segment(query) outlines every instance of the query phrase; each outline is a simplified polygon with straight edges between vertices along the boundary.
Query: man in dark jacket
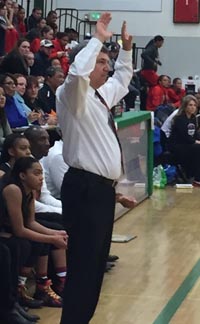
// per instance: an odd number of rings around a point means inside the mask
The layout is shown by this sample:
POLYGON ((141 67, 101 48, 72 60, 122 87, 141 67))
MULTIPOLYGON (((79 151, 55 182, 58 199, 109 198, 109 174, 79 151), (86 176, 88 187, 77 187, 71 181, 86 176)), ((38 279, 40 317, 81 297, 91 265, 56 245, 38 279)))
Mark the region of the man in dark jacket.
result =
POLYGON ((34 28, 37 28, 37 24, 42 15, 42 10, 39 8, 33 8, 32 13, 27 19, 25 19, 26 26, 28 31, 34 28))
POLYGON ((49 56, 50 56, 52 49, 54 47, 53 43, 50 40, 44 39, 40 41, 40 49, 35 55, 35 61, 32 67, 31 68, 31 75, 44 77, 46 73, 46 71, 50 66, 49 56))
POLYGON ((161 63, 159 60, 159 54, 158 49, 161 48, 164 42, 164 38, 162 36, 158 35, 147 44, 141 56, 143 60, 142 67, 141 76, 148 82, 150 86, 153 86, 157 84, 158 76, 157 72, 156 74, 158 64, 159 65, 161 65, 161 63))

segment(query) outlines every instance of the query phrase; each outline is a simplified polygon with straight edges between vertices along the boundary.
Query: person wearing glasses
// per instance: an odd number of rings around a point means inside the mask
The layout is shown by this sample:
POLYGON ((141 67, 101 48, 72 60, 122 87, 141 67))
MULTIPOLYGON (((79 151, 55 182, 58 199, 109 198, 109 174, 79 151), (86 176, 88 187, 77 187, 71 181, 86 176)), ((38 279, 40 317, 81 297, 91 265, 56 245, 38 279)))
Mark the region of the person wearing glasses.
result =
POLYGON ((4 90, 6 97, 5 109, 5 113, 11 128, 21 127, 24 126, 28 126, 28 119, 26 113, 26 112, 23 107, 18 100, 14 97, 15 95, 16 88, 17 84, 17 82, 16 78, 12 75, 8 73, 7 74, 1 75, 0 76, 0 86, 2 86, 4 90))

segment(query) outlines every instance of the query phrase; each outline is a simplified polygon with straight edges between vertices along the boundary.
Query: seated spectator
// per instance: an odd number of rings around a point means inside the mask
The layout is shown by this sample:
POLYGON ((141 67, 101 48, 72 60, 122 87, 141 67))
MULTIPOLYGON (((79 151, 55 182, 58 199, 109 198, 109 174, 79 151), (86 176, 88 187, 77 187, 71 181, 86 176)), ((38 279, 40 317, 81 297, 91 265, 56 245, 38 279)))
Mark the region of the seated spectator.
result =
MULTIPOLYGON (((48 153, 50 145, 49 140, 49 136, 46 130, 38 126, 32 126, 26 130, 24 134, 29 141, 31 146, 31 154, 39 160, 48 155, 48 153)), ((61 201, 54 198, 47 189, 46 183, 45 179, 43 179, 43 183, 40 194, 37 200, 36 205, 36 212, 42 213, 43 212, 55 212, 61 215, 62 213, 61 201)))
POLYGON ((50 10, 52 11, 49 11, 47 15, 46 20, 47 25, 48 25, 53 29, 54 33, 54 38, 55 36, 56 35, 58 31, 58 27, 56 23, 58 16, 57 18, 57 14, 55 10, 50 10))
POLYGON ((39 90, 38 95, 38 101, 40 106, 46 114, 47 113, 51 113, 52 111, 56 112, 56 98, 55 94, 56 90, 64 81, 64 75, 63 71, 59 68, 57 68, 51 67, 47 69, 44 83, 43 87, 39 90))
POLYGON ((40 43, 40 49, 35 55, 35 61, 32 67, 31 68, 31 75, 38 76, 38 77, 43 76, 44 78, 47 69, 50 65, 50 63, 49 58, 52 51, 53 46, 54 47, 53 43, 49 40, 43 39, 40 43))
POLYGON ((50 55, 50 58, 58 58, 61 64, 61 66, 65 74, 66 75, 69 69, 69 61, 67 55, 66 46, 68 42, 68 38, 67 34, 62 32, 58 32, 56 35, 56 39, 54 40, 53 41, 54 47, 50 55))
POLYGON ((78 45, 78 40, 79 34, 75 29, 66 27, 64 32, 67 34, 68 38, 68 43, 66 47, 67 50, 69 51, 77 45, 78 45))
POLYGON ((4 56, 5 54, 5 43, 6 31, 9 27, 8 21, 7 21, 6 17, 6 13, 7 9, 4 3, 5 2, 0 2, 0 57, 4 56))
POLYGON ((24 75, 28 75, 28 66, 25 57, 29 51, 30 49, 30 45, 28 41, 24 39, 19 39, 17 43, 16 48, 14 49, 5 56, 2 61, 0 65, 0 73, 13 73, 11 74, 19 73, 24 75))
POLYGON ((156 86, 152 87, 149 88, 149 90, 147 98, 147 104, 146 109, 148 110, 155 111, 156 108, 160 105, 164 105, 169 103, 168 93, 169 79, 167 75, 161 75, 158 79, 158 83, 156 86))
POLYGON ((43 302, 43 306, 58 307, 62 306, 61 298, 57 294, 52 291, 51 282, 48 278, 47 273, 49 249, 52 245, 64 252, 67 245, 67 236, 66 232, 49 229, 35 221, 34 213, 34 191, 40 190, 43 178, 42 169, 38 161, 32 157, 21 157, 16 161, 12 170, 9 176, 3 178, 1 187, 0 198, 3 215, 3 222, 1 225, 1 233, 4 229, 5 233, 11 234, 15 237, 24 238, 30 246, 31 252, 22 273, 19 277, 19 282, 22 287, 23 285, 28 271, 33 265, 38 258, 36 270, 36 287, 35 298, 43 302))
POLYGON ((30 49, 33 53, 37 53, 40 49, 40 43, 42 39, 46 39, 52 41, 54 37, 54 33, 52 28, 50 26, 46 25, 45 25, 38 33, 37 37, 34 37, 30 44, 30 49))
POLYGON ((31 67, 33 66, 35 58, 33 53, 30 51, 25 55, 25 59, 28 67, 28 75, 30 75, 31 71, 31 67))
POLYGON ((12 75, 8 73, 7 74, 1 75, 0 76, 0 84, 3 88, 6 95, 5 112, 9 123, 11 128, 21 127, 24 126, 28 126, 28 121, 26 113, 22 104, 14 97, 16 89, 17 83, 17 82, 16 78, 12 75))
POLYGON ((108 47, 109 52, 108 52, 110 60, 110 67, 109 76, 112 76, 114 72, 115 68, 115 63, 117 59, 119 53, 120 47, 120 45, 118 43, 114 42, 112 42, 108 47))
MULTIPOLYGON (((3 148, 1 159, 0 172, 1 177, 4 173, 9 174, 13 168, 15 163, 19 158, 24 157, 30 156, 31 153, 30 148, 30 144, 26 137, 18 133, 15 133, 8 136, 7 137, 4 143, 3 148)), ((66 275, 66 259, 65 254, 61 253, 57 250, 53 250, 51 254, 53 259, 53 265, 55 269, 56 274, 54 277, 54 283, 53 287, 59 294, 62 293, 63 288, 64 284, 64 280, 66 275), (58 269, 62 266, 62 271, 58 269), (59 273, 62 272, 62 274, 59 273)), ((56 230, 63 230, 63 228, 61 219, 61 215, 55 212, 50 211, 50 206, 49 208, 49 212, 44 212, 36 213, 35 216, 36 220, 42 225, 49 228, 56 230)), ((24 302, 30 303, 35 302, 29 298, 28 298, 25 293, 24 298, 24 302)), ((37 200, 35 203, 37 204, 37 200)))
POLYGON ((57 124, 57 120, 56 116, 51 116, 45 113, 42 108, 43 108, 40 104, 39 100, 38 99, 39 84, 38 79, 34 76, 31 76, 27 77, 27 85, 26 90, 24 96, 24 100, 26 104, 33 112, 41 114, 40 115, 38 121, 39 124, 41 125, 45 125, 46 123, 50 125, 55 125, 57 124))
POLYGON ((19 10, 19 4, 16 2, 12 1, 13 15, 13 21, 12 21, 15 28, 18 29, 16 28, 17 22, 17 17, 19 10))
POLYGON ((6 137, 7 136, 12 133, 11 129, 6 116, 4 109, 6 101, 6 98, 4 90, 1 86, 0 89, 0 153, 2 150, 2 146, 4 141, 6 137))
POLYGON ((178 111, 172 122, 171 134, 169 138, 169 147, 171 152, 175 155, 176 159, 185 169, 189 177, 194 176, 194 180, 193 184, 196 186, 200 186, 200 137, 197 131, 196 120, 195 116, 197 111, 197 100, 193 95, 188 95, 183 98, 181 106, 178 111))
POLYGON ((6 173, 10 173, 10 172, 14 165, 15 161, 21 157, 24 157, 32 155, 31 154, 30 148, 30 144, 26 137, 19 133, 14 133, 9 135, 8 135, 5 140, 3 146, 2 154, 0 158, 0 177, 1 177, 6 173))
POLYGON ((182 98, 186 95, 185 91, 186 90, 182 89, 182 80, 180 78, 176 78, 173 80, 173 84, 168 90, 168 96, 170 103, 174 106, 172 107, 178 108, 180 107, 182 98))
POLYGON ((18 41, 19 37, 18 33, 14 26, 14 15, 15 9, 13 6, 13 2, 10 0, 5 0, 5 4, 7 9, 6 14, 6 18, 9 28, 6 29, 5 48, 5 52, 8 53, 13 50, 13 49, 16 45, 17 41, 18 41))
POLYGON ((31 44, 34 40, 35 39, 40 39, 41 41, 41 31, 44 26, 46 26, 46 19, 42 17, 40 17, 37 22, 37 27, 35 28, 33 28, 27 32, 26 37, 26 38, 30 43, 31 44))
POLYGON ((45 172, 45 176, 47 187, 48 189, 55 198, 60 199, 60 192, 63 179, 64 175, 67 171, 69 167, 68 166, 64 161, 62 153, 63 147, 63 142, 64 141, 60 140, 59 141, 55 141, 54 146, 50 148, 48 155, 42 159, 42 164, 44 168, 45 172), (55 169, 55 165, 57 166, 55 169))
POLYGON ((25 37, 27 32, 26 29, 26 25, 24 19, 25 21, 25 10, 20 4, 18 7, 17 17, 16 15, 17 21, 16 21, 17 23, 15 27, 18 33, 19 37, 20 38, 25 37))
POLYGON ((33 7, 32 13, 26 20, 25 18, 26 27, 27 25, 27 30, 29 31, 34 28, 38 28, 37 27, 38 22, 42 15, 42 10, 39 8, 35 7, 34 9, 33 7))
POLYGON ((59 60, 60 59, 55 58, 51 58, 53 59, 50 59, 50 63, 52 67, 57 68, 58 68, 62 69, 61 64, 59 60))
POLYGON ((25 77, 24 76, 19 74, 16 74, 14 75, 17 81, 16 91, 14 97, 20 104, 25 112, 29 123, 33 123, 40 120, 41 116, 41 113, 33 110, 33 112, 25 103, 23 97, 25 93, 27 85, 27 81, 25 77))

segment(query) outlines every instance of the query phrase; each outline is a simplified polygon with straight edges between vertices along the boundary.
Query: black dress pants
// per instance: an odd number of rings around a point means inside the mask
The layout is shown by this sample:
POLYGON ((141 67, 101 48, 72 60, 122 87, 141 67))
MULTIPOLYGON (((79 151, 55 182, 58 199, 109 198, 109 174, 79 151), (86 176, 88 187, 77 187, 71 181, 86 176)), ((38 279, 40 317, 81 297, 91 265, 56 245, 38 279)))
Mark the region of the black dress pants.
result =
POLYGON ((115 190, 113 186, 107 182, 104 182, 105 178, 86 171, 70 168, 64 178, 61 191, 61 198, 63 206, 63 218, 64 226, 69 235, 67 262, 68 269, 66 283, 64 291, 63 309, 62 313, 61 324, 88 324, 94 313, 99 298, 105 267, 110 247, 113 226, 115 205, 115 190))

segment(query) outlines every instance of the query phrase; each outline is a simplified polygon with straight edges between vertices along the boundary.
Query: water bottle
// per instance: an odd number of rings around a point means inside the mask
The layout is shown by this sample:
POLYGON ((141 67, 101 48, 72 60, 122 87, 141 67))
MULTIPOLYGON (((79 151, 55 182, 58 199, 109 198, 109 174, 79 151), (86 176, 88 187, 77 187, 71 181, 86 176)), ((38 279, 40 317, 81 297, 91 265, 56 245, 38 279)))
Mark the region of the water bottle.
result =
POLYGON ((135 106, 134 110, 136 111, 140 111, 140 96, 138 96, 140 95, 136 96, 135 102, 135 106))

